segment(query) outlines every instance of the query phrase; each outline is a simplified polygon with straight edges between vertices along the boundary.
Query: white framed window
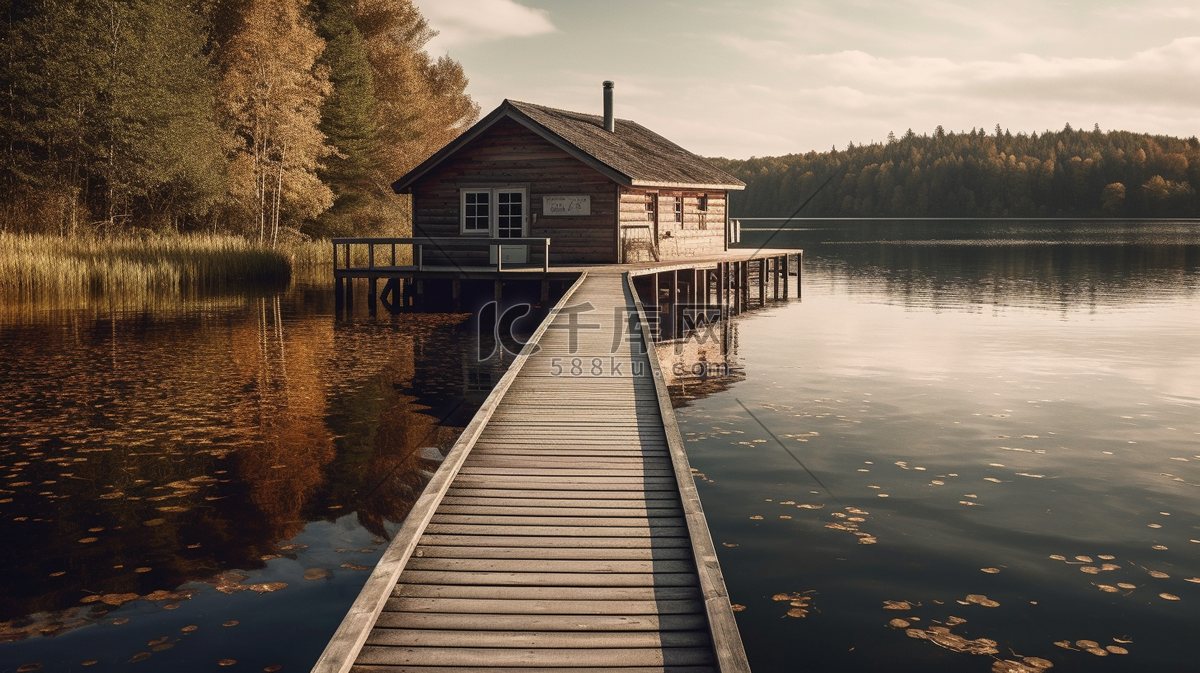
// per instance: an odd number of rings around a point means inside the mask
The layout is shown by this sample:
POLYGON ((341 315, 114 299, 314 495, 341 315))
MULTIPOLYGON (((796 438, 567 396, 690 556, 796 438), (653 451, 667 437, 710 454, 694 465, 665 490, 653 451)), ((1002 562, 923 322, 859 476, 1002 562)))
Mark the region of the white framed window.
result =
POLYGON ((682 229, 684 221, 684 201, 682 196, 676 196, 673 200, 673 221, 679 225, 682 229))
POLYGON ((489 236, 495 238, 522 238, 528 233, 527 224, 529 217, 529 198, 524 187, 471 187, 460 190, 459 232, 465 236, 489 236))
POLYGON ((460 206, 461 220, 460 233, 466 235, 490 236, 493 210, 492 205, 492 189, 462 189, 461 194, 461 202, 460 206))

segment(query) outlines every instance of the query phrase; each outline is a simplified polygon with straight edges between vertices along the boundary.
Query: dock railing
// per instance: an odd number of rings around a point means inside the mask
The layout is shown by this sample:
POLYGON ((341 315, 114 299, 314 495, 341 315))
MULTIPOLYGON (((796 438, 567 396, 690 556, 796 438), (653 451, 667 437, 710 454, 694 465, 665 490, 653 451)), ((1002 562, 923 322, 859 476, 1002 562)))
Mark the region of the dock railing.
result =
MULTIPOLYGON (((425 265, 425 249, 430 248, 447 255, 448 249, 479 248, 487 246, 494 256, 494 267, 497 272, 504 270, 504 247, 527 246, 532 248, 539 245, 542 249, 542 271, 549 273, 550 238, 490 238, 464 237, 353 237, 331 238, 335 275, 340 271, 382 271, 404 269, 423 271, 427 269, 454 268, 455 263, 425 265), (412 265, 397 265, 397 246, 411 246, 412 265), (354 266, 353 246, 365 246, 367 250, 367 266, 354 266), (376 264, 376 246, 386 246, 385 251, 390 248, 390 265, 376 264)), ((513 265, 520 265, 519 261, 509 263, 513 265)))

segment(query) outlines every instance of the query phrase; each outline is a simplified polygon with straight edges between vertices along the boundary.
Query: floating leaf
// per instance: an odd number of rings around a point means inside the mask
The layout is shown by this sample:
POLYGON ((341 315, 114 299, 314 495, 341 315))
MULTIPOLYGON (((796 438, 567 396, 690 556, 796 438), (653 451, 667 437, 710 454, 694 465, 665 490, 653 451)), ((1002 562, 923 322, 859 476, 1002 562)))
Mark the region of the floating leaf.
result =
POLYGON ((95 537, 86 537, 78 540, 79 543, 86 544, 97 542, 99 538, 95 537))
POLYGON ((1089 556, 1085 556, 1079 555, 1081 556, 1074 556, 1075 560, 1080 561, 1087 563, 1092 563, 1093 559, 1089 556))
POLYGON ((168 636, 162 636, 162 637, 152 640, 147 643, 147 646, 152 647, 166 642, 171 638, 168 636))
POLYGON ((322 568, 310 568, 305 571, 303 575, 304 579, 312 581, 324 579, 331 577, 334 574, 330 570, 322 568))
POLYGON ((249 585, 247 588, 258 593, 265 593, 277 591, 287 587, 287 583, 279 582, 273 582, 269 583, 261 583, 249 585))
POLYGON ((1089 574, 1097 574, 1100 572, 1100 568, 1093 566, 1082 566, 1078 569, 1082 572, 1089 574))
POLYGON ((193 625, 188 625, 181 628, 181 632, 192 632, 197 630, 199 626, 193 625))
POLYGON ((889 626, 896 628, 906 628, 910 626, 910 622, 899 618, 895 618, 889 621, 889 626))
POLYGON ((792 519, 793 517, 789 515, 780 515, 779 518, 784 519, 792 519))
POLYGON ((1116 557, 1112 555, 1102 554, 1097 557, 1103 560, 1112 560, 1116 557))
POLYGON ((802 608, 796 607, 788 610, 785 616, 796 618, 803 618, 807 616, 808 611, 802 608))
POLYGON ((222 659, 217 662, 219 666, 225 667, 226 666, 231 666, 237 663, 235 659, 222 659))
POLYGON ((1059 555, 1052 555, 1048 557, 1055 560, 1063 561, 1067 560, 1065 556, 1059 555))
POLYGON ((1114 586, 1101 584, 1096 587, 1105 592, 1112 593, 1118 592, 1121 590, 1114 586))
POLYGON ((144 660, 152 656, 152 652, 139 652, 131 657, 130 662, 136 662, 144 660))
POLYGON ((890 610, 900 610, 907 611, 912 609, 913 605, 906 601, 897 601, 885 600, 884 603, 883 609, 890 610))
POLYGON ((236 620, 231 620, 222 623, 223 628, 224 627, 231 627, 236 626, 240 623, 236 620))
POLYGON ((129 622, 129 618, 117 618, 112 621, 112 625, 122 625, 129 622))
POLYGON ((1088 648, 1087 647, 1086 651, 1094 655, 1102 657, 1108 656, 1108 651, 1102 648, 1096 647, 1088 648))
POLYGON ((746 606, 739 604, 731 604, 731 610, 734 612, 740 612, 745 610, 746 606))
POLYGON ((1076 646, 1083 649, 1099 647, 1099 643, 1095 641, 1087 640, 1078 640, 1074 642, 1076 646))
POLYGON ((981 569, 981 571, 988 574, 996 574, 1000 572, 1000 569, 993 567, 986 567, 981 569))
POLYGON ((124 593, 120 594, 105 594, 101 596, 100 600, 107 605, 118 606, 123 604, 140 598, 140 595, 136 593, 124 593))
POLYGON ((1135 585, 1127 583, 1118 583, 1117 586, 1123 589, 1131 590, 1136 589, 1135 585))
POLYGON ((991 477, 984 478, 984 480, 987 481, 995 483, 1002 483, 1000 479, 995 478, 991 477))
POLYGON ((763 517, 760 515, 754 515, 749 517, 752 520, 763 520, 763 517))
POLYGON ((988 598, 984 595, 975 594, 971 594, 965 597, 966 603, 977 604, 986 607, 997 607, 1001 604, 988 598))
POLYGON ((25 664, 20 666, 16 669, 17 673, 29 673, 40 670, 42 668, 42 664, 37 662, 25 664))
POLYGON ((734 548, 739 546, 740 545, 736 543, 732 543, 724 542, 721 544, 725 547, 730 548, 734 548))
POLYGON ((339 567, 355 570, 369 570, 371 566, 367 566, 354 563, 344 563, 339 567))
POLYGON ((265 673, 275 673, 278 671, 282 670, 283 666, 279 664, 275 664, 266 667, 263 669, 265 673))
POLYGON ((157 518, 148 520, 141 522, 146 526, 151 527, 158 526, 163 524, 167 521, 162 518, 157 518))
POLYGON ((1127 649, 1122 647, 1113 645, 1109 645, 1104 648, 1113 654, 1124 655, 1129 653, 1127 649))
POLYGON ((1072 650, 1076 649, 1072 645, 1070 641, 1066 640, 1060 641, 1054 641, 1054 644, 1059 647, 1065 649, 1072 650))
POLYGON ((1165 600, 1174 601, 1178 601, 1182 599, 1174 594, 1165 593, 1160 593, 1159 596, 1165 600))
POLYGON ((1161 571, 1151 570, 1147 573, 1152 577, 1161 579, 1170 578, 1169 574, 1161 571))
POLYGON ((1166 550, 1169 548, 1163 545, 1153 545, 1151 548, 1155 550, 1166 550))
POLYGON ((862 545, 876 544, 878 539, 873 536, 864 536, 859 538, 858 543, 862 545))
POLYGON ((1053 663, 1045 659, 1037 657, 1024 657, 1023 662, 1027 665, 1036 669, 1041 670, 1047 669, 1053 667, 1053 663))
POLYGON ((806 503, 797 505, 798 508, 817 510, 824 508, 824 504, 817 504, 806 503))
POLYGON ((152 568, 148 567, 139 567, 134 569, 135 574, 136 573, 144 573, 151 572, 152 568))

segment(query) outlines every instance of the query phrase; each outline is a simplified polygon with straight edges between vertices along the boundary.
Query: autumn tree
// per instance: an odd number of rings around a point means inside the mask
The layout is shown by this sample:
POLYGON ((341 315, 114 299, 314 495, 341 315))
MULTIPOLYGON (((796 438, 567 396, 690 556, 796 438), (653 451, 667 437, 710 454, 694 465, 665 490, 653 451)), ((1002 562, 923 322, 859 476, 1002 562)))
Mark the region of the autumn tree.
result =
POLYGON ((478 118, 479 106, 464 92, 468 82, 460 64, 445 56, 433 60, 425 50, 425 46, 436 34, 410 0, 358 0, 355 4, 356 22, 366 44, 367 54, 374 75, 376 132, 380 140, 375 153, 375 177, 378 187, 382 189, 456 137, 478 118))
POLYGON ((243 223, 242 230, 274 245, 284 221, 296 224, 307 218, 315 218, 332 205, 333 191, 317 176, 321 161, 333 152, 320 128, 322 100, 330 93, 328 68, 316 63, 325 46, 302 0, 230 0, 214 10, 222 19, 222 28, 215 43, 215 61, 219 71, 218 102, 221 122, 236 141, 229 158, 232 188, 230 192, 231 215, 243 223))

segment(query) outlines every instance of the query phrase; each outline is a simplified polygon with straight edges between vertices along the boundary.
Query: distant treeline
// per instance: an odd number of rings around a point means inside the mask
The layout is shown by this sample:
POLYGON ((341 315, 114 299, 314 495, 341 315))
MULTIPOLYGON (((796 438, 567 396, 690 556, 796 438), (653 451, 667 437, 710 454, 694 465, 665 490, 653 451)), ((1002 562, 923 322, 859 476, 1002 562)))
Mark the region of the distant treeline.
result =
POLYGON ((731 196, 731 211, 735 216, 788 217, 828 179, 829 184, 816 195, 800 215, 828 217, 1027 217, 1063 216, 1106 217, 1200 217, 1200 141, 1120 131, 1076 131, 1068 125, 1061 131, 1015 135, 997 126, 991 134, 981 129, 963 133, 947 133, 939 125, 933 135, 917 135, 910 130, 898 139, 891 133, 885 143, 848 146, 846 150, 737 160, 716 159, 712 162, 747 182, 746 190, 731 196))
POLYGON ((478 114, 478 107, 465 92, 466 79, 460 65, 448 58, 431 59, 423 48, 434 33, 410 0, 0 0, 0 191, 0 230, 65 233, 189 230, 237 233, 271 243, 298 230, 315 236, 370 231, 407 218, 404 202, 392 195, 387 185, 463 130, 478 114))

